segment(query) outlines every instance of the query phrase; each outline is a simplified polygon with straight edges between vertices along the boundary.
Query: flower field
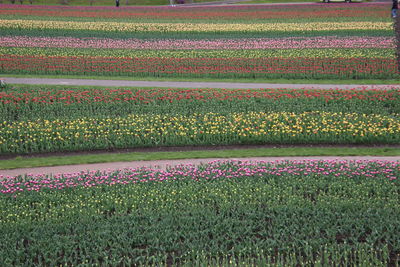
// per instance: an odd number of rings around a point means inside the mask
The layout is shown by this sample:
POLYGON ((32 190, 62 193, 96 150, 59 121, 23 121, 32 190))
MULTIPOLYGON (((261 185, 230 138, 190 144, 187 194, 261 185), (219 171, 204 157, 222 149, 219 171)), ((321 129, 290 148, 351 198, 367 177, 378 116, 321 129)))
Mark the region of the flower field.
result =
POLYGON ((364 3, 360 5, 325 4, 256 6, 247 5, 220 7, 177 7, 126 7, 122 8, 100 7, 29 6, 1 5, 0 16, 0 73, 15 74, 48 74, 149 77, 226 78, 364 79, 379 79, 398 78, 392 22, 387 15, 388 4, 383 3, 364 3))
POLYGON ((400 90, 389 88, 385 90, 310 90, 264 89, 251 90, 239 89, 165 89, 58 87, 36 86, 25 86, 21 87, 9 87, 0 93, 0 114, 3 119, 0 123, 0 154, 18 154, 46 152, 165 146, 205 145, 270 144, 400 144, 400 109, 399 104, 400 90))
POLYGON ((1 177, 0 182, 0 232, 3 240, 0 244, 0 261, 6 265, 55 266, 95 265, 104 266, 273 266, 279 265, 292 266, 313 264, 317 266, 353 266, 357 265, 398 266, 400 259, 400 248, 397 234, 400 230, 399 182, 400 170, 399 162, 377 161, 338 161, 258 162, 223 162, 217 161, 207 165, 195 166, 178 166, 167 170, 137 169, 97 172, 84 172, 49 176, 1 177))
MULTIPOLYGON (((265 162, 218 161, 202 165, 182 165, 160 169, 146 168, 16 176, 0 176, 0 264, 6 266, 394 266, 400 266, 400 161, 373 161, 305 160, 265 162)), ((0 4, 0 74, 117 76, 138 77, 261 79, 399 79, 389 3, 335 4, 309 4, 302 5, 236 5, 211 7, 87 7, 15 5, 0 4)), ((32 85, 5 85, 0 92, 0 157, 10 157, 52 152, 87 151, 173 146, 254 145, 400 145, 400 89, 396 85, 378 90, 368 90, 360 86, 348 89, 240 89, 134 88, 32 85)))

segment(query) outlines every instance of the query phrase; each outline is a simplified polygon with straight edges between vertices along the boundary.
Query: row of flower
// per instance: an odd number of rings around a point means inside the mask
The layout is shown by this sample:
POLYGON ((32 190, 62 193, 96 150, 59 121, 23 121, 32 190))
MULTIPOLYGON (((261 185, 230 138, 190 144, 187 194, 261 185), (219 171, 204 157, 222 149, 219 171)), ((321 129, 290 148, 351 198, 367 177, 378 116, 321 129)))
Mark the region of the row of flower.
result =
MULTIPOLYGON (((136 169, 130 168, 119 170, 91 171, 85 171, 74 173, 42 174, 19 176, 0 176, 0 193, 4 195, 19 196, 23 197, 25 192, 33 191, 62 190, 69 188, 86 188, 135 184, 154 182, 165 182, 178 181, 190 179, 191 181, 202 182, 216 180, 228 180, 243 177, 264 177, 270 179, 276 179, 280 176, 290 175, 302 179, 306 176, 327 176, 330 180, 353 179, 381 179, 395 183, 399 183, 400 167, 400 161, 385 161, 377 160, 373 161, 361 160, 352 161, 342 160, 299 160, 290 162, 277 160, 268 162, 264 161, 255 162, 247 161, 223 161, 217 160, 205 165, 177 165, 164 170, 156 168, 145 167, 136 169)), ((13 210, 9 206, 7 210, 13 210)))
POLYGON ((377 143, 396 144, 400 142, 400 118, 397 113, 392 116, 370 115, 351 113, 313 111, 300 113, 276 112, 233 112, 228 114, 212 113, 213 112, 186 115, 134 114, 118 117, 87 118, 83 117, 76 119, 44 119, 0 122, 0 153, 24 153, 103 149, 154 146, 169 146, 227 144, 313 144, 321 143, 352 144, 372 144, 377 143))
MULTIPOLYGON (((147 104, 151 102, 159 102, 163 105, 168 104, 164 102, 172 102, 185 100, 191 102, 196 100, 210 102, 214 100, 221 101, 246 100, 245 103, 252 99, 257 99, 257 103, 265 99, 272 99, 273 102, 285 99, 299 99, 303 101, 307 101, 307 99, 316 99, 325 101, 348 100, 384 101, 382 102, 399 101, 400 95, 400 90, 395 86, 389 86, 385 89, 383 88, 372 90, 368 90, 361 86, 350 89, 275 89, 213 89, 207 88, 203 89, 179 88, 148 88, 144 89, 136 88, 83 88, 77 87, 27 86, 20 87, 14 86, 8 90, 0 91, 0 102, 6 104, 25 105, 29 103, 39 103, 52 104, 61 103, 65 104, 80 103, 85 103, 85 106, 90 103, 97 102, 107 103, 124 102, 128 101, 137 104, 147 104)), ((309 103, 303 102, 304 106, 309 103)), ((367 105, 374 104, 369 102, 367 105)))
POLYGON ((247 5, 217 7, 195 7, 197 9, 181 7, 179 9, 168 7, 125 7, 117 9, 108 7, 74 7, 52 6, 26 6, 22 7, 13 5, 2 5, 0 11, 0 15, 7 16, 15 15, 22 16, 66 17, 93 18, 103 18, 128 19, 132 20, 149 18, 154 19, 167 19, 206 20, 210 19, 217 20, 233 20, 238 19, 252 21, 260 19, 304 18, 334 18, 338 17, 363 18, 386 18, 388 5, 385 3, 370 3, 359 6, 345 6, 338 4, 332 4, 328 6, 323 4, 296 5, 298 6, 281 4, 270 6, 265 5, 261 6, 247 5))
POLYGON ((253 90, 235 89, 162 89, 82 88, 60 87, 50 89, 45 86, 8 87, 0 95, 0 114, 3 120, 0 124, 0 150, 2 154, 36 152, 138 147, 149 146, 225 144, 305 143, 399 143, 400 123, 399 119, 400 109, 398 105, 400 90, 389 87, 385 90, 312 90, 264 89, 253 90))
POLYGON ((378 78, 386 79, 398 77, 397 62, 396 58, 305 58, 228 58, 128 58, 106 57, 80 57, 44 56, 0 55, 0 71, 4 73, 17 74, 69 74, 113 76, 117 75, 139 77, 197 77, 204 78, 208 77, 227 78, 292 78, 307 79, 311 78, 360 79, 365 78, 369 79, 378 78))
POLYGON ((22 177, 1 177, 0 182, 0 232, 3 241, 0 245, 0 262, 9 265, 58 265, 195 266, 274 266, 278 264, 287 266, 306 265, 352 266, 361 263, 377 266, 395 266, 400 258, 400 247, 397 234, 400 230, 399 182, 400 168, 399 162, 379 161, 308 161, 286 162, 217 162, 196 166, 191 165, 179 166, 165 170, 147 168, 49 175, 29 175, 22 177))
POLYGON ((296 32, 316 32, 339 31, 357 31, 361 30, 370 31, 392 31, 392 23, 384 21, 354 21, 350 22, 346 21, 324 22, 301 22, 261 23, 179 23, 181 22, 174 23, 164 22, 154 23, 150 22, 146 23, 132 22, 96 21, 73 21, 14 19, 2 19, 0 22, 0 29, 16 32, 21 29, 36 30, 46 31, 47 29, 66 30, 80 30, 97 31, 112 32, 119 31, 133 33, 137 32, 166 33, 171 33, 175 32, 184 33, 209 33, 238 32, 243 33, 296 32))
POLYGON ((124 59, 125 58, 133 59, 140 58, 156 58, 173 60, 176 59, 230 59, 256 59, 261 58, 265 59, 272 58, 326 58, 330 59, 341 58, 357 59, 360 58, 373 60, 382 58, 387 59, 395 58, 395 49, 372 48, 356 49, 335 48, 325 49, 254 49, 240 50, 236 49, 230 50, 202 50, 198 49, 188 50, 162 50, 158 49, 150 50, 110 49, 104 49, 86 48, 82 49, 68 48, 41 48, 31 47, 27 48, 23 47, 0 47, 0 54, 6 55, 27 56, 62 57, 72 57, 107 58, 111 57, 124 59))
POLYGON ((259 112, 288 112, 301 113, 314 110, 322 110, 333 113, 338 112, 368 114, 377 114, 389 116, 400 113, 399 99, 400 95, 400 90, 389 86, 386 90, 366 90, 362 87, 346 90, 315 90, 303 89, 299 90, 279 89, 259 89, 255 90, 235 89, 170 89, 158 88, 154 89, 122 88, 81 88, 38 86, 25 86, 19 87, 13 86, 0 93, 0 117, 6 121, 10 121, 45 119, 78 119, 82 117, 96 117, 123 116, 131 114, 185 114, 210 112, 217 111, 222 114, 228 114, 232 112, 246 112, 250 111, 259 112))
POLYGON ((378 48, 395 49, 395 41, 393 37, 368 36, 342 37, 334 36, 312 37, 307 38, 303 37, 263 38, 216 39, 204 39, 200 40, 190 39, 125 39, 93 38, 87 37, 83 38, 67 37, 5 36, 0 36, 0 47, 21 47, 72 48, 116 49, 164 50, 209 50, 213 49, 228 50, 246 50, 269 49, 310 49, 333 48, 378 48))
POLYGON ((3 17, 0 21, 0 72, 7 73, 33 74, 98 75, 145 77, 189 77, 237 78, 356 79, 370 78, 375 79, 399 78, 396 59, 392 20, 381 17, 388 7, 386 3, 372 3, 358 7, 351 5, 328 5, 312 4, 290 6, 286 5, 266 6, 241 6, 185 8, 160 7, 156 8, 143 7, 120 9, 60 7, 3 6, 3 17), (56 12, 65 14, 55 17, 56 12), (126 18, 126 14, 136 15, 126 18), (337 18, 330 18, 334 13, 337 18))

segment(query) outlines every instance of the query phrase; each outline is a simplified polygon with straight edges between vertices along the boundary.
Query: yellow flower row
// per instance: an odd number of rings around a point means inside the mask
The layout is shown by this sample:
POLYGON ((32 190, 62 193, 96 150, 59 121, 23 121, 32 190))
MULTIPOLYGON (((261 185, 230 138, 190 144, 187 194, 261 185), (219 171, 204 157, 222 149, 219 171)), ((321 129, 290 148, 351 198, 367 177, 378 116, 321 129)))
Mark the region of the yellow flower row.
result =
POLYGON ((210 142, 219 143, 228 143, 234 140, 281 141, 300 140, 311 141, 315 139, 328 137, 339 140, 357 138, 370 138, 379 137, 399 140, 400 134, 400 119, 399 115, 390 116, 357 114, 357 113, 306 112, 298 114, 285 112, 272 113, 258 112, 248 112, 246 113, 233 113, 228 115, 213 113, 186 115, 161 115, 133 114, 125 117, 109 118, 86 118, 71 120, 45 120, 10 122, 5 121, 0 123, 0 151, 18 151, 22 149, 34 150, 50 147, 54 144, 68 147, 64 142, 74 147, 79 144, 78 147, 87 146, 102 147, 107 144, 125 146, 165 144, 198 144, 210 142))
POLYGON ((130 58, 267 58, 272 57, 291 58, 295 57, 314 58, 395 58, 395 49, 331 49, 276 49, 254 50, 177 50, 142 50, 120 49, 85 49, 63 48, 28 48, 0 47, 0 55, 21 55, 55 57, 63 56, 67 57, 71 56, 78 57, 107 57, 130 58))
POLYGON ((230 32, 234 31, 245 32, 257 32, 280 31, 284 32, 301 31, 309 32, 314 31, 349 30, 390 30, 393 24, 389 22, 320 22, 298 23, 255 23, 251 24, 237 23, 228 24, 226 23, 136 23, 114 22, 88 22, 66 21, 53 21, 31 20, 6 20, 0 20, 0 28, 23 29, 62 29, 108 31, 147 32, 230 32))

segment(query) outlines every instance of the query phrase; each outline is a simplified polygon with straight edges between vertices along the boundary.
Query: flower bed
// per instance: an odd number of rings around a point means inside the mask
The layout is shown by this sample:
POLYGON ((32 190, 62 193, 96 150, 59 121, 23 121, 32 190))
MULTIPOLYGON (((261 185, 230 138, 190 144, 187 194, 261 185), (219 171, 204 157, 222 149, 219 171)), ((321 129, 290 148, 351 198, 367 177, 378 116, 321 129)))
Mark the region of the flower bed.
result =
POLYGON ((362 115, 355 113, 334 113, 314 111, 301 113, 276 112, 270 113, 260 112, 232 113, 228 114, 208 113, 188 115, 151 115, 147 114, 139 115, 133 114, 122 117, 88 118, 83 117, 73 120, 58 119, 54 120, 40 119, 32 121, 0 122, 1 135, 0 148, 0 153, 25 153, 119 148, 157 146, 170 146, 228 144, 372 144, 400 144, 400 121, 398 117, 375 115, 362 115))
POLYGON ((0 243, 0 262, 12 265, 34 264, 51 265, 105 264, 191 266, 205 264, 212 265, 231 264, 265 266, 279 263, 291 266, 298 264, 323 263, 329 265, 352 265, 361 262, 372 263, 376 266, 396 265, 400 258, 400 248, 397 242, 400 222, 399 187, 400 162, 370 161, 300 161, 296 162, 255 163, 245 162, 216 162, 201 166, 181 166, 164 171, 149 169, 131 169, 116 171, 92 172, 3 178, 0 184, 0 232, 4 242, 0 243))
POLYGON ((272 6, 260 6, 250 5, 230 6, 196 7, 196 9, 183 7, 179 7, 179 9, 167 7, 125 7, 117 9, 106 7, 71 6, 67 7, 63 6, 26 6, 23 8, 13 5, 3 5, 0 14, 4 16, 10 15, 29 16, 59 17, 100 18, 128 19, 130 20, 141 19, 163 19, 180 20, 178 19, 205 21, 206 20, 230 20, 239 18, 242 20, 251 21, 263 19, 302 18, 335 18, 339 17, 350 18, 387 18, 387 5, 374 3, 366 3, 361 6, 346 6, 331 3, 329 6, 322 4, 311 3, 308 5, 299 5, 295 7, 283 4, 272 6))
POLYGON ((385 90, 298 90, 276 89, 245 90, 211 89, 136 89, 78 88, 60 87, 56 88, 28 87, 10 87, 0 94, 0 113, 3 119, 0 123, 0 153, 7 154, 122 148, 166 146, 241 144, 396 144, 400 143, 399 90, 389 89, 385 90))
POLYGON ((312 4, 301 6, 280 5, 272 6, 242 6, 181 8, 165 7, 138 7, 115 9, 101 7, 15 6, 5 5, 0 12, 4 17, 0 21, 0 29, 3 33, 0 39, 0 73, 47 74, 148 77, 246 78, 347 79, 386 79, 399 77, 395 52, 392 22, 386 15, 387 3, 372 3, 357 7, 353 6, 312 4))

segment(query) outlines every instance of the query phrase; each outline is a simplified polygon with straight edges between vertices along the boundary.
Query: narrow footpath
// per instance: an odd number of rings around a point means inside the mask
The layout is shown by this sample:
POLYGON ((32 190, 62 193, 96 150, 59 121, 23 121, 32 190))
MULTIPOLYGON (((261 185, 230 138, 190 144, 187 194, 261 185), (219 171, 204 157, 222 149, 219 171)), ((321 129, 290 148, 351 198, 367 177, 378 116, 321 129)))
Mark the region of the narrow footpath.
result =
POLYGON ((124 87, 122 86, 131 87, 159 87, 182 88, 215 88, 238 89, 280 88, 303 89, 373 89, 377 90, 392 89, 400 89, 400 84, 390 85, 392 84, 380 85, 368 85, 346 84, 287 84, 265 83, 247 83, 225 82, 190 82, 178 81, 174 82, 168 81, 144 81, 122 80, 102 80, 80 79, 60 79, 38 78, 15 78, 1 78, 8 84, 32 84, 55 85, 89 86, 111 86, 124 87))

